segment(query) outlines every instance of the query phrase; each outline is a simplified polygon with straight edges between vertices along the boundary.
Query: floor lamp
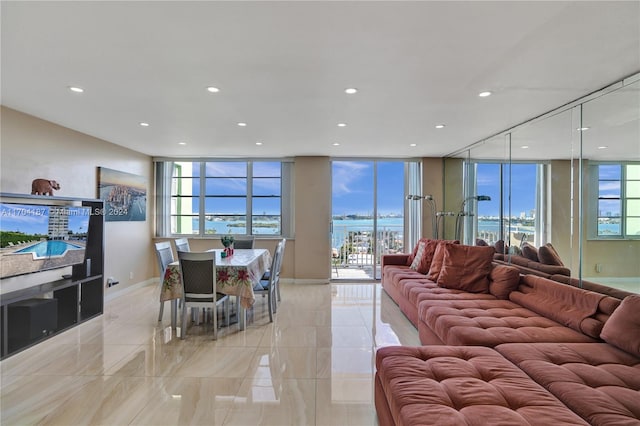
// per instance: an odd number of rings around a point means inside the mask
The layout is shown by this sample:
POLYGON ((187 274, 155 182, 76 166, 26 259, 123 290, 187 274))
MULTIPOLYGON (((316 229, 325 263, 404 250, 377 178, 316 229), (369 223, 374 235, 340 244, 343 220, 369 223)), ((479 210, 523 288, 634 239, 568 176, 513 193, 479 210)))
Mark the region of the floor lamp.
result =
POLYGON ((419 200, 423 200, 427 201, 429 206, 431 210, 432 230, 432 235, 434 239, 438 239, 438 224, 436 212, 436 202, 432 195, 407 195, 407 200, 412 200, 416 201, 419 200))
POLYGON ((467 216, 473 217, 474 215, 473 211, 465 211, 465 206, 467 202, 473 200, 478 202, 481 201, 490 201, 491 197, 487 195, 476 195, 478 196, 466 197, 461 204, 460 210, 457 214, 456 217, 455 234, 456 240, 461 241, 462 231, 462 226, 463 218, 467 216))

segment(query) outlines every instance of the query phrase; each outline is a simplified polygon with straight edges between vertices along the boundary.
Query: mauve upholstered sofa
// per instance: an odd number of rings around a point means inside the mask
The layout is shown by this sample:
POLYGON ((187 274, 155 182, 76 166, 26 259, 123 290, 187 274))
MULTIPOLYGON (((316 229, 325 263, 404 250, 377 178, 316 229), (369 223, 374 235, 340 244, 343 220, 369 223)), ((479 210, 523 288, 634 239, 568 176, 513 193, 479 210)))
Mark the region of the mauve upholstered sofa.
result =
POLYGON ((574 282, 563 283, 534 275, 522 275, 516 267, 491 262, 493 255, 483 249, 466 246, 452 247, 453 243, 422 240, 421 250, 408 254, 384 255, 382 261, 382 287, 419 331, 422 347, 387 347, 379 349, 376 355, 375 403, 380 425, 438 425, 501 424, 510 425, 611 424, 640 425, 640 296, 604 287, 600 293, 576 287, 574 282), (427 259, 420 264, 416 259, 417 255, 427 259), (477 282, 470 283, 469 275, 477 282))

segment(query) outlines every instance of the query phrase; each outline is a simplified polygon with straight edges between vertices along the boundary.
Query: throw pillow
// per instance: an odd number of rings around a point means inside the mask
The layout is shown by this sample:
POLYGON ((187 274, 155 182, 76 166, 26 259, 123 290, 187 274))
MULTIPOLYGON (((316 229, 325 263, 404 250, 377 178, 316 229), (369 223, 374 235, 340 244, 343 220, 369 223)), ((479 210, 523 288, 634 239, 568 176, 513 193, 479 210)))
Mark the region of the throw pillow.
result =
POLYGON ((510 293, 518 288, 520 279, 520 274, 518 269, 512 266, 500 265, 496 265, 492 267, 489 277, 490 279, 489 288, 489 292, 493 295, 500 299, 508 300, 510 293))
POLYGON ((410 266, 410 269, 417 270, 423 256, 425 250, 426 244, 424 241, 419 241, 418 245, 417 246, 418 248, 413 260, 410 266))
POLYGON ((441 270, 444 257, 444 245, 459 244, 459 241, 453 241, 441 240, 437 242, 437 243, 429 269, 427 274, 427 278, 436 283, 441 270))
POLYGON ((475 245, 478 246, 488 246, 488 243, 483 239, 478 238, 476 241, 475 245))
POLYGON ((412 252, 408 257, 406 265, 409 266, 412 264, 416 256, 417 252, 418 251, 420 242, 424 241, 426 242, 431 241, 430 239, 426 238, 421 238, 415 246, 412 252))
POLYGON ((563 262, 555 249, 549 242, 538 249, 538 257, 540 262, 547 265, 564 266, 563 262))
POLYGON ((507 254, 509 251, 509 247, 505 245, 504 240, 498 240, 494 245, 496 253, 505 254, 507 254))
POLYGON ((538 250, 532 245, 526 242, 524 242, 521 247, 522 253, 523 256, 530 260, 535 262, 539 262, 538 254, 538 250))
MULTIPOLYGON (((427 240, 422 242, 425 244, 424 250, 421 257, 416 270, 422 274, 426 274, 429 272, 436 249, 438 245, 438 240, 427 240)), ((416 255, 416 259, 419 257, 416 255)))
POLYGON ((626 297, 605 323, 600 336, 604 340, 608 343, 620 349, 636 356, 640 358, 640 295, 631 295, 626 297))
POLYGON ((450 244, 443 247, 444 254, 442 267, 439 275, 437 281, 438 286, 451 289, 455 289, 473 293, 489 293, 489 275, 491 271, 494 251, 494 248, 489 246, 476 246, 456 245, 450 244))

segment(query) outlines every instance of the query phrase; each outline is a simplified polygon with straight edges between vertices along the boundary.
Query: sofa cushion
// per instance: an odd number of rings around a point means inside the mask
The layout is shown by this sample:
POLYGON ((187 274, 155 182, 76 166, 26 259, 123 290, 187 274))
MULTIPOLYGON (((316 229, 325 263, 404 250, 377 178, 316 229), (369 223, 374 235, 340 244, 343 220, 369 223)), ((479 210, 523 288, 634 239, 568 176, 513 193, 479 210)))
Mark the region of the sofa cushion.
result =
POLYGON ((515 267, 503 265, 494 265, 490 273, 489 292, 498 298, 507 300, 510 293, 518 288, 520 277, 519 270, 515 267))
POLYGON ((393 346, 379 349, 376 354, 376 407, 379 419, 389 419, 379 424, 413 425, 481 425, 486 424, 525 425, 587 424, 559 401, 503 357, 491 349, 479 347, 424 346, 420 347, 393 346))
POLYGON ((496 350, 520 368, 534 380, 552 393, 567 406, 592 425, 640 425, 640 359, 605 343, 564 343, 556 344, 534 343, 532 344, 506 344, 497 346, 496 350))
POLYGON ((512 302, 507 300, 424 300, 419 303, 418 310, 418 329, 421 334, 421 327, 427 327, 446 345, 476 345, 492 347, 502 343, 529 342, 597 342, 594 339, 512 302))
POLYGON ((437 244, 428 273, 426 274, 429 279, 436 282, 440 273, 444 259, 445 246, 452 244, 460 244, 456 241, 440 240, 437 244))
POLYGON ((443 246, 444 253, 442 266, 436 282, 440 286, 445 288, 462 290, 473 293, 488 293, 489 289, 489 273, 491 272, 494 249, 488 246, 473 246, 448 244, 443 246))
POLYGON ((564 266, 564 265, 559 255, 553 246, 549 242, 538 249, 538 258, 541 263, 549 265, 564 266))
POLYGON ((421 240, 419 244, 420 246, 412 264, 411 263, 411 268, 422 274, 427 274, 430 268, 435 251, 438 244, 438 240, 421 240))
POLYGON ((561 284, 549 279, 531 275, 524 275, 521 280, 521 284, 517 291, 512 292, 509 297, 512 301, 537 313, 595 338, 599 338, 603 325, 603 321, 598 321, 595 317, 599 309, 600 302, 608 296, 561 284))
POLYGON ((640 295, 632 295, 626 297, 606 322, 601 333, 601 338, 610 344, 634 355, 640 358, 640 295))
POLYGON ((522 253, 523 256, 528 259, 535 262, 539 262, 538 251, 535 246, 532 245, 527 242, 524 242, 521 247, 522 253))

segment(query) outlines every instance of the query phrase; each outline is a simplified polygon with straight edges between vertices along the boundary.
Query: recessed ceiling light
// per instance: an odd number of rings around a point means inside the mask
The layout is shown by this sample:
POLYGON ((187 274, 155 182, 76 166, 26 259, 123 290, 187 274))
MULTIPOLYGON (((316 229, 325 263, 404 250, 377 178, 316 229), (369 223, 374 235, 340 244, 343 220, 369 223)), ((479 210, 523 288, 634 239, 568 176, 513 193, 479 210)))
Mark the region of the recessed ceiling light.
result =
POLYGON ((69 86, 69 90, 78 93, 83 93, 84 91, 84 89, 79 87, 73 86, 69 86))
POLYGON ((348 125, 345 123, 338 123, 337 126, 340 127, 345 127, 348 125))
POLYGON ((479 97, 487 97, 491 95, 493 93, 489 91, 483 91, 478 94, 479 97))
POLYGON ((358 92, 358 89, 354 88, 347 88, 346 90, 345 88, 345 93, 350 94, 354 94, 358 92))
POLYGON ((527 145, 523 145, 519 148, 523 149, 527 149, 530 147, 527 145))
POLYGON ((577 128, 576 130, 581 131, 585 131, 590 129, 590 127, 579 127, 581 128, 577 128))
POLYGON ((445 124, 437 124, 439 125, 435 125, 436 130, 437 129, 441 129, 445 127, 445 124))
POLYGON ((209 86, 208 88, 207 86, 207 90, 210 92, 215 93, 217 93, 221 90, 218 88, 213 86, 209 86))
POLYGON ((177 143, 180 145, 186 145, 187 143, 183 141, 177 143))
POLYGON ((339 146, 341 144, 336 142, 335 142, 331 145, 335 146, 339 146))
POLYGON ((606 149, 609 147, 607 146, 599 146, 596 148, 601 149, 606 149))
POLYGON ((412 143, 411 142, 410 147, 415 147, 418 145, 416 143, 412 143))
POLYGON ((238 122, 237 125, 241 127, 246 127, 247 125, 247 123, 243 122, 238 122))
POLYGON ((140 122, 139 125, 143 127, 149 127, 149 123, 145 122, 140 122))
POLYGON ((255 144, 259 146, 263 145, 263 143, 261 142, 256 142, 255 144))

